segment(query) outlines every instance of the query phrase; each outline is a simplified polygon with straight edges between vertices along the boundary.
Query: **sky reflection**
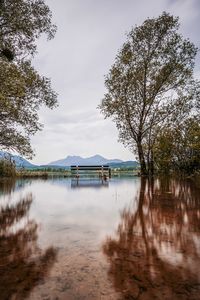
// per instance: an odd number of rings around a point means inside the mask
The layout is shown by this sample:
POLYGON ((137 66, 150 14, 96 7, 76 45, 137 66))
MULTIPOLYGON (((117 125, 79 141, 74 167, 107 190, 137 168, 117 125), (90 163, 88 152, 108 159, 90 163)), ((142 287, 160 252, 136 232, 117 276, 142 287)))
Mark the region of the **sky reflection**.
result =
POLYGON ((157 179, 153 181, 143 180, 136 178, 111 179, 106 186, 96 187, 96 183, 86 180, 83 186, 73 187, 71 179, 59 178, 47 180, 22 180, 14 182, 0 183, 0 286, 0 295, 6 299, 53 299, 57 298, 70 300, 79 299, 85 299, 89 300, 100 299, 159 299, 198 299, 200 291, 200 203, 199 191, 190 181, 181 181, 170 179, 157 179))

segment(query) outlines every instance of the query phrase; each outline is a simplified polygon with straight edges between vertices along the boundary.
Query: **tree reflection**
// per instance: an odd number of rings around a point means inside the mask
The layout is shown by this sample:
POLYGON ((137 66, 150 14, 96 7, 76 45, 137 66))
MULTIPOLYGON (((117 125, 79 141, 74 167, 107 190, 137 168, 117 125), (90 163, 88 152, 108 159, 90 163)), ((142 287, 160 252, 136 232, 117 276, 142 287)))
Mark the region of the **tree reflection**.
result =
POLYGON ((17 180, 14 178, 7 178, 5 179, 0 179, 0 195, 4 195, 13 193, 14 191, 22 189, 25 185, 30 184, 31 184, 32 180, 28 179, 17 179, 17 180))
POLYGON ((45 278, 56 259, 56 251, 52 246, 44 251, 42 251, 37 244, 37 237, 38 224, 33 220, 29 220, 28 213, 33 199, 30 193, 26 197, 21 199, 16 203, 12 205, 7 205, 4 207, 0 207, 0 299, 25 299, 29 294, 33 288, 45 278))
POLYGON ((121 293, 122 299, 198 299, 200 291, 200 249, 199 245, 200 237, 200 203, 199 192, 190 182, 170 180, 163 180, 149 181, 141 178, 141 187, 136 199, 138 202, 137 211, 126 207, 121 214, 121 222, 118 227, 115 237, 108 237, 103 246, 103 250, 109 261, 109 275, 113 282, 116 290, 121 293))

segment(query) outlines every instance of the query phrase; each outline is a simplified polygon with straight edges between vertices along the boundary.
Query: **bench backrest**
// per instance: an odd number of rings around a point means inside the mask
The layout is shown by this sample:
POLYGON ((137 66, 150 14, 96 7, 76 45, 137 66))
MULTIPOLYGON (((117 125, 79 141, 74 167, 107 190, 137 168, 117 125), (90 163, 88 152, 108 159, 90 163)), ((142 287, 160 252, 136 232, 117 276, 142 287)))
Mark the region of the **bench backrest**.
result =
POLYGON ((85 165, 81 165, 77 166, 73 165, 71 167, 71 171, 78 171, 76 170, 85 171, 99 171, 97 170, 101 171, 102 170, 107 171, 109 170, 109 166, 107 165, 99 166, 101 165, 91 165, 89 166, 85 165))

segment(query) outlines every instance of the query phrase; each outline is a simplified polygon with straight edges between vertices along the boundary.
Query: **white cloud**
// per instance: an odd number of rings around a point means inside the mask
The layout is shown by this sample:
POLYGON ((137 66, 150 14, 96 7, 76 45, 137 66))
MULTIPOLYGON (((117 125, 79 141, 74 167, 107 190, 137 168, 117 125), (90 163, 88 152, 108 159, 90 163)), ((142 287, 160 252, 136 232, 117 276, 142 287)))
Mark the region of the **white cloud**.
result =
POLYGON ((122 45, 125 39, 125 34, 136 24, 140 25, 147 17, 156 17, 165 10, 180 17, 181 27, 181 32, 198 45, 200 44, 198 30, 200 17, 199 0, 124 0, 66 0, 46 0, 53 13, 54 20, 58 27, 58 31, 54 40, 47 42, 43 37, 38 43, 38 54, 34 60, 34 64, 40 73, 52 79, 52 86, 58 92, 60 107, 52 111, 43 108, 40 113, 40 118, 44 126, 44 130, 31 139, 37 155, 33 161, 39 163, 44 163, 72 154, 87 156, 98 153, 110 157, 115 157, 123 159, 133 159, 133 154, 117 142, 118 134, 114 124, 109 120, 105 121, 96 108, 105 94, 104 75, 108 73, 110 67, 113 63, 118 50, 122 45))

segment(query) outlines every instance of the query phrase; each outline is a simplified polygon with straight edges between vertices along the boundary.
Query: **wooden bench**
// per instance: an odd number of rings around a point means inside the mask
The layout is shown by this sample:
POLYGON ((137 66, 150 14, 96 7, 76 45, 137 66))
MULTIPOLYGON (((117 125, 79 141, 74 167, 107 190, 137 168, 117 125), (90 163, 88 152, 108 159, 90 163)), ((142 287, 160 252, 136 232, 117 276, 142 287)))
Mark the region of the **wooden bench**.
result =
POLYGON ((109 166, 107 165, 76 165, 72 165, 71 168, 71 175, 77 178, 78 178, 81 176, 98 176, 98 177, 106 180, 108 177, 111 178, 111 170, 109 166))

